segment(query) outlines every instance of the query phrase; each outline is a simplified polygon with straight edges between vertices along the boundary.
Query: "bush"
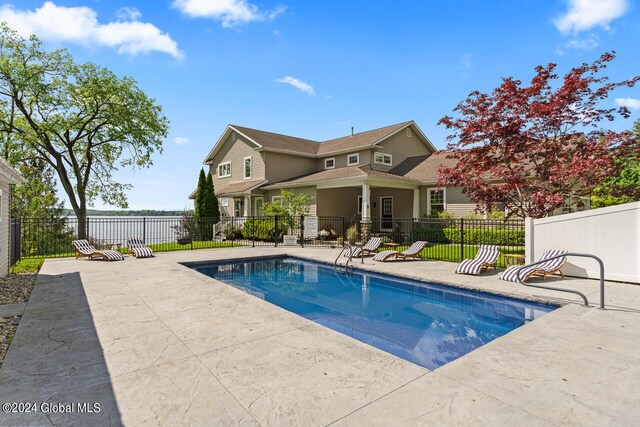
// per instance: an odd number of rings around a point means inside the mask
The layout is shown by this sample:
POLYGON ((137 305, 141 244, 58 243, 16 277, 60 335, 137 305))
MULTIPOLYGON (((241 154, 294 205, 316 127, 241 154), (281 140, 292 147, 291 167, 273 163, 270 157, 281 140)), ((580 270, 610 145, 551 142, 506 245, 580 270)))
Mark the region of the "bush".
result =
POLYGON ((279 222, 277 236, 275 229, 275 223, 274 219, 268 218, 254 218, 252 219, 248 219, 244 224, 243 233, 245 238, 266 241, 274 241, 274 239, 281 240, 286 231, 287 224, 279 222))
MULTIPOLYGON (((494 228, 465 228, 464 233, 464 244, 489 244, 507 246, 523 246, 525 243, 525 233, 524 229, 520 230, 505 229, 504 227, 498 227, 494 228)), ((413 232, 413 240, 423 240, 434 243, 461 243, 461 233, 459 227, 450 226, 445 228, 431 227, 424 227, 416 228, 413 232)))

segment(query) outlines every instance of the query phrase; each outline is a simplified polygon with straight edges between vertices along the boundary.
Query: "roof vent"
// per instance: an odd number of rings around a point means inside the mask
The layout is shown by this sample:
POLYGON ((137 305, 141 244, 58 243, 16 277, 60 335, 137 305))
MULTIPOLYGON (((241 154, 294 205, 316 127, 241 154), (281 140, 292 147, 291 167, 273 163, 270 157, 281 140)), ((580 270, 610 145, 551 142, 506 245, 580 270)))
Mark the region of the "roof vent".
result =
POLYGON ((352 125, 351 130, 351 136, 355 135, 354 134, 354 128, 352 125))

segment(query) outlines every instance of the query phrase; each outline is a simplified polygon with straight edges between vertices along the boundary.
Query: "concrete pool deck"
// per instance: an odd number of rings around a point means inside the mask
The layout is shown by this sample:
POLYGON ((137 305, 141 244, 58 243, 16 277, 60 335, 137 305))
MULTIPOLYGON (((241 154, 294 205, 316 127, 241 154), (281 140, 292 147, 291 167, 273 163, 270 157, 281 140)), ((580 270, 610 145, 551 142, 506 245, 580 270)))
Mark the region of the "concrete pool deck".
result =
MULTIPOLYGON (((127 258, 123 263, 65 259, 45 261, 0 374, 0 402, 35 402, 38 412, 0 414, 0 425, 232 425, 497 425, 633 425, 640 417, 640 285, 606 283, 606 310, 581 306, 573 295, 530 288, 497 280, 498 269, 479 277, 454 275, 455 264, 432 261, 374 263, 370 258, 357 267, 537 300, 551 300, 566 305, 432 372, 319 325, 185 267, 180 262, 285 254, 332 262, 339 249, 317 248, 241 248, 161 253, 150 259, 127 258), (100 404, 99 413, 92 404, 100 404)), ((598 302, 598 281, 577 279, 547 280, 586 293, 592 305, 598 302)))

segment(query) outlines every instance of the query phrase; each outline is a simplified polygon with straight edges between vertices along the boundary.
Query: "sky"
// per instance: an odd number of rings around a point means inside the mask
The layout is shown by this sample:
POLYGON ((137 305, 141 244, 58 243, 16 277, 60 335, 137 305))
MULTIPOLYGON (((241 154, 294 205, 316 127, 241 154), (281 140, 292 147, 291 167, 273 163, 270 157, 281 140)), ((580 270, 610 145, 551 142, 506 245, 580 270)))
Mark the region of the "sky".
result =
MULTIPOLYGON (((436 123, 474 90, 489 92, 500 84, 501 77, 513 76, 526 82, 533 78, 535 66, 554 62, 562 75, 574 66, 596 60, 603 52, 615 50, 618 56, 605 72, 614 82, 640 74, 640 0, 494 0, 416 1, 173 0, 17 0, 0 3, 0 18, 23 35, 36 34, 49 50, 67 48, 78 62, 93 62, 136 80, 139 86, 160 105, 171 124, 162 154, 154 155, 152 168, 139 170, 121 169, 117 174, 118 181, 135 185, 128 193, 129 209, 180 210, 194 206, 187 196, 195 189, 202 162, 229 123, 315 140, 325 140, 350 134, 352 125, 359 132, 413 119, 437 148, 445 148, 448 131, 436 123)), ((640 115, 640 87, 617 89, 602 106, 627 105, 633 117, 606 124, 613 130, 628 129, 640 115)), ((94 208, 116 209, 96 201, 94 208)))

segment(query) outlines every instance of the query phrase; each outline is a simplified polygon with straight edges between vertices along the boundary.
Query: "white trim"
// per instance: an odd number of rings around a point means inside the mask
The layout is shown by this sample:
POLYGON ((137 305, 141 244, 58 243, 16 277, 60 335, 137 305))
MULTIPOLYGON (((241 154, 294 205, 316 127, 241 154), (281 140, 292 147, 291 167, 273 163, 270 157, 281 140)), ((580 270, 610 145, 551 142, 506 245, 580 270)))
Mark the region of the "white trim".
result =
POLYGON ((228 207, 229 205, 229 198, 227 197, 220 197, 218 198, 219 206, 222 207, 228 207))
POLYGON ((229 162, 223 162, 218 164, 217 167, 217 172, 218 178, 226 178, 231 177, 232 170, 231 165, 231 161, 227 161, 229 162), (227 165, 228 163, 229 167, 229 173, 226 175, 221 175, 220 171, 220 167, 223 166, 227 165))
POLYGON ((273 203, 278 200, 280 201, 282 200, 282 196, 280 195, 275 195, 273 196, 272 197, 272 203, 273 203))
POLYGON ((447 209, 446 187, 437 188, 439 187, 437 187, 427 188, 427 215, 431 215, 431 193, 435 191, 441 190, 443 193, 443 210, 446 211, 447 209))
POLYGON ((325 158, 324 161, 324 169, 333 169, 337 166, 336 165, 335 157, 330 157, 332 158, 325 158), (334 162, 332 166, 327 166, 327 162, 330 161, 334 162))
POLYGON ((252 176, 252 156, 248 156, 243 158, 243 172, 244 180, 250 180, 252 176), (247 158, 249 161, 249 176, 246 175, 246 162, 247 158))
POLYGON ((391 154, 379 152, 375 152, 373 153, 374 159, 374 163, 386 166, 393 166, 393 157, 391 154), (380 155, 380 156, 388 156, 389 158, 389 163, 384 162, 384 157, 383 157, 383 161, 378 161, 375 157, 380 155))
POLYGON ((347 154, 347 166, 351 166, 358 165, 359 163, 359 153, 354 153, 352 154, 347 154), (349 158, 353 156, 357 157, 355 163, 351 163, 349 158))

